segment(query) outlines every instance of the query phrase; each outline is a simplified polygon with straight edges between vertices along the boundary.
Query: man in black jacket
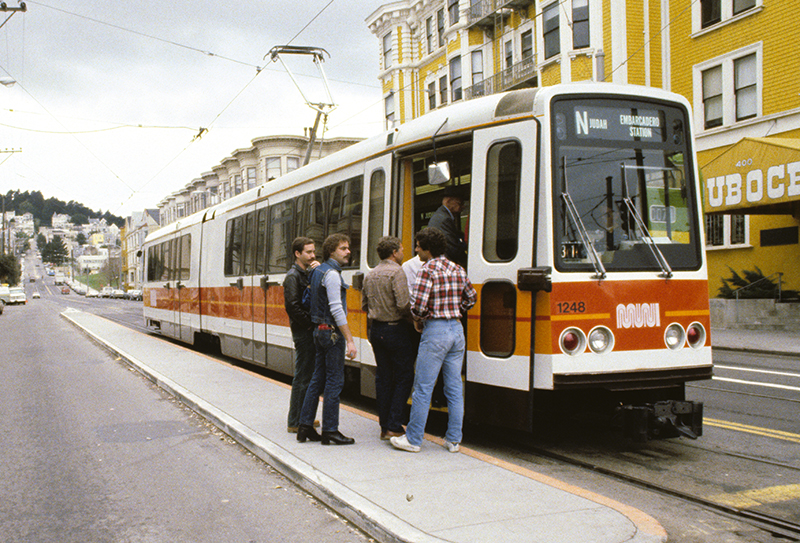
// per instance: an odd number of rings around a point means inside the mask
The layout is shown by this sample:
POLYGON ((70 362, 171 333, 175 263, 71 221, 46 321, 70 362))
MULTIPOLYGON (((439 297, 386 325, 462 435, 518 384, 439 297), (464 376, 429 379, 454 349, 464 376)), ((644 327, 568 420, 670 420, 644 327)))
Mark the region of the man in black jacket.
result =
POLYGON ((445 234, 447 245, 445 252, 447 258, 463 267, 467 265, 466 245, 460 223, 460 214, 464 208, 464 200, 462 195, 456 187, 448 186, 442 193, 442 204, 431 217, 427 227, 437 228, 445 234))
POLYGON ((320 264, 315 259, 315 244, 312 239, 305 237, 298 237, 293 242, 292 246, 295 262, 289 270, 283 283, 285 307, 289 317, 295 352, 295 363, 287 425, 288 432, 296 434, 299 424, 300 414, 307 389, 315 367, 315 351, 313 335, 314 325, 311 319, 309 307, 303 304, 303 294, 309 284, 309 272, 320 264))

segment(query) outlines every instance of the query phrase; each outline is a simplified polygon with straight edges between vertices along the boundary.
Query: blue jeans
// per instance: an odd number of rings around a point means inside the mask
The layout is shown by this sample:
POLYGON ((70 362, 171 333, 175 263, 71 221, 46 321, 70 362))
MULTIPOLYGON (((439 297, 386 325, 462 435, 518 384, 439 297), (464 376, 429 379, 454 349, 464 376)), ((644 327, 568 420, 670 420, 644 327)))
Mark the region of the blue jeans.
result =
POLYGON ((308 387, 315 368, 315 348, 312 328, 302 332, 292 334, 295 351, 294 368, 287 425, 289 427, 298 427, 300 420, 300 416, 306 393, 308 387))
POLYGON ((461 372, 465 350, 465 341, 463 327, 458 319, 433 319, 426 322, 422 335, 417 358, 410 420, 406 430, 407 439, 412 445, 421 446, 428 415, 432 393, 441 369, 444 383, 444 391, 448 407, 448 424, 445 440, 455 443, 460 443, 462 439, 462 429, 464 413, 464 403, 461 372))
POLYGON ((319 395, 323 395, 322 432, 334 432, 338 430, 339 420, 339 398, 344 385, 344 359, 346 343, 344 337, 339 331, 315 329, 313 333, 316 354, 314 371, 306 393, 301 413, 300 424, 312 426, 319 403, 319 395))
POLYGON ((369 338, 376 361, 376 396, 380 426, 383 431, 402 432, 403 412, 412 387, 416 354, 416 342, 413 337, 414 332, 411 324, 407 322, 385 323, 377 321, 372 321, 369 338))

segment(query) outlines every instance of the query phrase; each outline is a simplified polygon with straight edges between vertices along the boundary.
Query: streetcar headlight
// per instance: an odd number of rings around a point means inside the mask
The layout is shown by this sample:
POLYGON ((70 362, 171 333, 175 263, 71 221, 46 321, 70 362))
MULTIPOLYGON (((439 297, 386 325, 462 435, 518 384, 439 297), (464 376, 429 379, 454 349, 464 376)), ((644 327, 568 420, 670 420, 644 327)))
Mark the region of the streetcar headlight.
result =
POLYGON ((669 349, 674 350, 681 349, 684 345, 686 337, 683 327, 679 324, 673 323, 666 328, 664 339, 666 344, 669 349))
POLYGON ((612 350, 614 345, 614 337, 611 330, 603 326, 598 326, 590 331, 588 338, 588 346, 594 353, 603 354, 612 350))
POLYGON ((585 334, 578 328, 571 327, 564 330, 561 334, 559 341, 560 348, 565 354, 572 355, 576 355, 585 351, 587 342, 585 334))
POLYGON ((706 332, 704 326, 698 322, 693 322, 688 328, 686 334, 688 344, 693 348, 700 348, 704 346, 706 342, 706 332))

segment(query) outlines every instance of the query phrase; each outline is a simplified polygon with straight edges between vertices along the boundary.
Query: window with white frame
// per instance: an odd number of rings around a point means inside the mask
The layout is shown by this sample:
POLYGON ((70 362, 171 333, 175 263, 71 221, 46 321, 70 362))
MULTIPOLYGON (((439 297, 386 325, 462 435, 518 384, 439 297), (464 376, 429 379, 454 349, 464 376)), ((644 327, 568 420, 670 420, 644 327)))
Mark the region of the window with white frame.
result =
POLYGON ((451 27, 459 22, 459 0, 448 0, 448 10, 450 25, 451 27))
POLYGON ((281 176, 281 164, 280 157, 267 157, 265 160, 265 168, 267 182, 268 181, 275 179, 281 176))
POLYGON ((434 51, 433 26, 433 16, 426 18, 426 35, 427 53, 430 54, 434 51))
POLYGON ((287 173, 295 170, 300 167, 300 158, 293 156, 289 156, 286 158, 287 164, 287 173))
POLYGON ((521 51, 523 60, 533 57, 533 34, 532 30, 527 30, 521 34, 521 51))
POLYGON ((476 50, 471 53, 471 82, 473 86, 483 81, 483 59, 482 50, 476 50))
POLYGON ((731 126, 738 122, 757 117, 761 111, 762 89, 762 44, 758 43, 696 65, 693 69, 695 102, 694 106, 698 114, 698 126, 705 130, 723 126, 731 126))
POLYGON ((749 216, 737 214, 733 215, 728 214, 726 215, 705 215, 706 244, 708 248, 732 248, 749 246, 749 216))
POLYGON ((392 66, 392 33, 391 31, 383 37, 383 49, 384 69, 387 69, 392 66))
POLYGON ((246 169, 247 183, 247 190, 255 187, 257 183, 256 174, 256 167, 249 167, 246 169))
POLYGON ((586 48, 590 46, 589 25, 589 9, 588 0, 572 0, 572 25, 573 49, 586 48))
POLYGON ((543 25, 544 51, 545 59, 548 59, 560 53, 560 34, 559 30, 560 20, 560 12, 559 10, 560 2, 554 2, 543 9, 542 16, 543 25))
POLYGON ((394 93, 390 93, 385 99, 385 116, 387 123, 387 127, 392 127, 395 119, 395 106, 394 93))
POLYGON ((504 64, 505 69, 510 69, 513 65, 513 41, 506 41, 504 47, 504 52, 505 66, 504 64))
POLYGON ((428 92, 429 110, 432 110, 436 108, 436 85, 435 81, 428 84, 428 92))
POLYGON ((445 19, 444 10, 443 8, 437 11, 437 25, 438 43, 438 47, 441 47, 445 45, 444 35, 445 25, 445 19))
POLYGON ((692 22, 693 32, 698 32, 705 29, 728 21, 734 18, 748 15, 751 10, 754 14, 757 8, 762 5, 763 0, 701 0, 692 4, 692 22))
POLYGON ((739 121, 757 116, 757 85, 756 54, 751 54, 740 58, 735 59, 733 63, 734 71, 734 86, 736 113, 736 120, 739 121))
POLYGON ((439 85, 440 105, 444 105, 448 103, 448 90, 447 75, 439 78, 439 85))
POLYGON ((459 55, 450 60, 449 66, 450 76, 450 83, 452 95, 452 101, 454 102, 462 99, 462 74, 461 59, 459 55))

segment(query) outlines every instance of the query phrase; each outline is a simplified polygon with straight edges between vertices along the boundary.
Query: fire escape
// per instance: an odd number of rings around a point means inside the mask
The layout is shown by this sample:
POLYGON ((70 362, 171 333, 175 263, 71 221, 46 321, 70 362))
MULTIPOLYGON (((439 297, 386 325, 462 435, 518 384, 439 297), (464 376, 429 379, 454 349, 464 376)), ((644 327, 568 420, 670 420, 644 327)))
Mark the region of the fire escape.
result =
MULTIPOLYGON (((528 8, 535 0, 472 0, 470 7, 468 19, 468 28, 480 28, 490 40, 494 41, 495 66, 502 64, 502 59, 497 60, 497 56, 502 55, 502 37, 505 31, 506 23, 514 12, 518 13, 523 20, 527 18, 528 8)), ((483 80, 466 89, 464 95, 466 100, 514 89, 538 86, 535 54, 531 54, 522 60, 483 80)))

